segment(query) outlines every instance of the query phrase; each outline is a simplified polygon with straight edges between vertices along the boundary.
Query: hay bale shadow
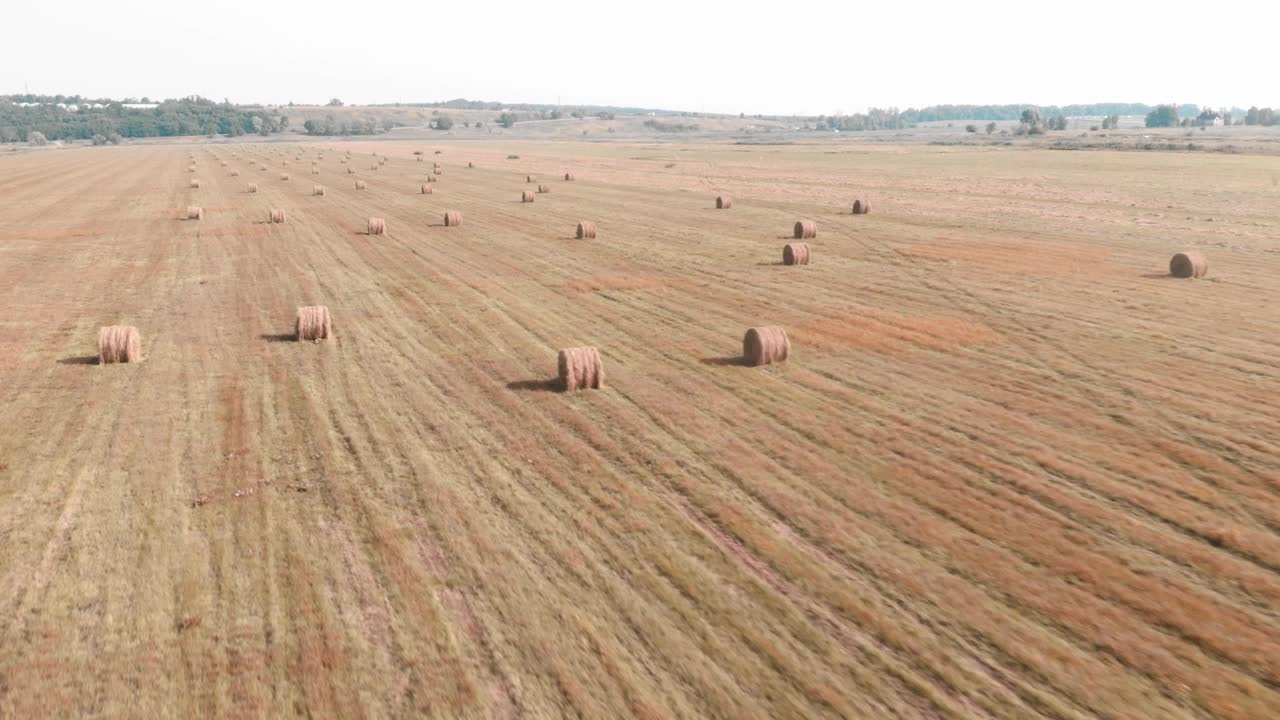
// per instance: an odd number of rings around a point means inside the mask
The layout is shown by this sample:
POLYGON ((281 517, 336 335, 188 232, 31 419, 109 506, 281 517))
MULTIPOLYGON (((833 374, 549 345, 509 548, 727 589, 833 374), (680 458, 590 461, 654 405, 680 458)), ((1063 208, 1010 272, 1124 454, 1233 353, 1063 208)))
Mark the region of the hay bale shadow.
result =
POLYGON ((297 342, 297 337, 296 333, 281 333, 279 334, 264 334, 260 335, 260 339, 270 342, 297 342))
POLYGON ((778 266, 785 265, 785 263, 781 261, 762 261, 755 263, 758 266, 778 266))
POLYGON ((1141 275, 1142 278, 1147 279, 1180 279, 1182 278, 1177 278, 1168 272, 1162 272, 1160 273, 1148 273, 1141 275))
POLYGON ((76 356, 63 358, 56 361, 60 364, 69 365, 99 365, 99 355, 87 355, 85 356, 76 356))
POLYGON ((701 358, 700 362, 705 365, 714 366, 747 366, 746 358, 740 356, 728 356, 722 357, 701 358))
POLYGON ((509 390, 539 392, 556 392, 562 389, 561 383, 557 377, 553 379, 533 379, 509 382, 506 386, 509 390))

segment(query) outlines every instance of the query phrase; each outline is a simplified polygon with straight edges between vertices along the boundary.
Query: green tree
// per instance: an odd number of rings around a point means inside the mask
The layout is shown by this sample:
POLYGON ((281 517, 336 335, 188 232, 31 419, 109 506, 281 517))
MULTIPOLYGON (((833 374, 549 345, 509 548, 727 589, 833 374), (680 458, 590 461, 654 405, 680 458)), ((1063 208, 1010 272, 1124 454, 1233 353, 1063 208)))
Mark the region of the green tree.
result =
POLYGON ((1180 123, 1177 106, 1169 104, 1167 105, 1159 105, 1146 116, 1145 123, 1146 127, 1150 128, 1171 127, 1177 127, 1180 123))
POLYGON ((997 128, 997 124, 993 121, 988 123, 985 127, 986 134, 990 135, 994 133, 997 128))
POLYGON ((977 125, 973 124, 967 124, 965 128, 967 133, 977 133, 978 129, 977 125))
POLYGON ((335 97, 328 101, 327 106, 336 107, 341 107, 345 105, 340 99, 335 97))
POLYGON ((435 129, 440 130, 450 130, 453 126, 453 120, 447 115, 442 114, 437 117, 435 121, 435 129))

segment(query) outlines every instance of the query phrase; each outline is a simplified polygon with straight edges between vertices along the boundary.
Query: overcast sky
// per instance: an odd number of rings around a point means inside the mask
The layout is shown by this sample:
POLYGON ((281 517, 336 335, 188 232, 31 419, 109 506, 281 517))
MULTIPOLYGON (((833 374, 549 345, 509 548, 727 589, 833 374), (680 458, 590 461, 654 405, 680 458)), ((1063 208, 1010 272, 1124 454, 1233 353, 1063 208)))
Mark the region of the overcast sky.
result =
POLYGON ((7 3, 0 52, 0 91, 167 98, 194 94, 246 103, 321 103, 334 96, 357 104, 444 100, 458 97, 515 102, 624 105, 726 113, 817 114, 948 103, 1031 103, 1044 105, 1111 101, 1280 106, 1280 2, 1073 1, 819 2, 701 2, 697 0, 469 2, 465 0, 231 1, 201 3, 69 0, 52 5, 27 1, 7 3))

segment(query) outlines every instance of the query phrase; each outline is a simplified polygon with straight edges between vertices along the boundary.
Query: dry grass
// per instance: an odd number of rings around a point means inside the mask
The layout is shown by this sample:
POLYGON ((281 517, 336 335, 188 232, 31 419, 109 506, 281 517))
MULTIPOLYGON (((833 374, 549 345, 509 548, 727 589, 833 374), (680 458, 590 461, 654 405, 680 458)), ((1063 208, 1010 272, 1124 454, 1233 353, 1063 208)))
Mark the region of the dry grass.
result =
MULTIPOLYGON (((481 171, 450 176, 449 208, 467 215, 468 230, 442 229, 431 198, 412 197, 426 166, 387 162, 384 185, 318 202, 284 183, 247 198, 241 182, 207 181, 199 196, 214 222, 181 224, 187 146, 136 143, 105 153, 75 148, 0 157, 0 286, 5 288, 0 376, 6 423, 0 446, 0 717, 693 717, 1247 720, 1280 717, 1280 504, 1280 369, 1275 362, 1280 321, 1266 303, 1280 283, 1273 156, 950 149, 847 138, 765 147, 683 144, 673 169, 668 145, 522 141, 506 136, 464 147, 481 171), (93 367, 91 316, 158 329, 140 365, 93 367), (591 180, 534 212, 515 209, 503 157, 540 176, 589 167, 591 180), (561 346, 607 349, 608 391, 562 393, 550 360, 561 346), (278 326, 301 301, 334 303, 345 332, 313 348, 278 326), (748 326, 784 326, 796 352, 786 363, 748 369, 735 346, 748 326), (819 263, 778 268, 778 235, 798 218, 824 219, 819 263), (1179 249, 1209 255, 1215 273, 1195 283, 1169 280, 1167 261, 1179 249), (570 242, 573 216, 606 224, 605 241, 570 242), (357 236, 370 214, 396 226, 394 239, 357 236), (853 196, 893 209, 873 220, 849 215, 853 196), (736 213, 710 213, 710 191, 734 196, 736 213), (289 232, 262 224, 267 206, 288 211, 289 232)), ((201 167, 239 153, 245 170, 320 148, 312 143, 200 144, 201 167)), ((333 141, 326 156, 408 155, 416 143, 333 141)))

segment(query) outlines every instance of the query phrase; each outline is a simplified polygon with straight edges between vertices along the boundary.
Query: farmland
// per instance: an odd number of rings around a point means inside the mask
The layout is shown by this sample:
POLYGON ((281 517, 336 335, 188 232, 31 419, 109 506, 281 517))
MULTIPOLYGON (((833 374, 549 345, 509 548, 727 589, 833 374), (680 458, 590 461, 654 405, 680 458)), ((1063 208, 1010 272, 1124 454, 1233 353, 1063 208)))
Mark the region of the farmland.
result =
POLYGON ((1280 171, 1271 157, 843 143, 776 146, 430 140, 424 141, 158 145, 29 152, 0 161, 0 717, 461 717, 1276 718, 1280 706, 1280 171), (563 394, 554 385, 558 349, 598 346, 607 374, 606 388, 563 394), (763 368, 740 364, 744 331, 772 324, 787 329, 791 360, 763 368), (118 323, 140 329, 145 362, 97 366, 97 330, 118 323), (292 340, 297 307, 327 305, 335 338, 319 344, 292 340), (797 220, 815 221, 811 266, 780 264, 797 220), (1168 259, 1186 249, 1209 258, 1205 279, 1171 280, 1168 259), (580 220, 595 222, 596 240, 574 238, 580 220), (366 235, 370 216, 385 219, 386 235, 366 235), (871 214, 850 215, 853 199, 870 199, 871 214), (434 161, 443 171, 423 195, 434 161))

